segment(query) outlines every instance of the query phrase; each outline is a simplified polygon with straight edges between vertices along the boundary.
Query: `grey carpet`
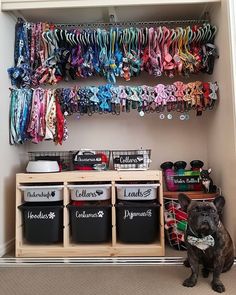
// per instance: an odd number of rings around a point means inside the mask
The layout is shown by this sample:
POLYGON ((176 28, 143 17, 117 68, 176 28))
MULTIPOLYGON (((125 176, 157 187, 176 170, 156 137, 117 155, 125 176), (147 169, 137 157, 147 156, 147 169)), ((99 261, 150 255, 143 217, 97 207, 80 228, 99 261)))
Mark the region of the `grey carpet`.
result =
MULTIPOLYGON (((218 294, 211 290, 210 283, 211 277, 205 279, 200 276, 197 286, 193 288, 186 288, 182 286, 182 282, 188 275, 190 270, 182 266, 112 266, 106 267, 102 266, 58 267, 18 267, 0 268, 0 295, 100 295, 179 295, 183 295, 188 294, 195 295, 210 295, 218 294)), ((226 295, 236 295, 236 267, 233 267, 229 272, 222 274, 222 280, 226 287, 226 295)))

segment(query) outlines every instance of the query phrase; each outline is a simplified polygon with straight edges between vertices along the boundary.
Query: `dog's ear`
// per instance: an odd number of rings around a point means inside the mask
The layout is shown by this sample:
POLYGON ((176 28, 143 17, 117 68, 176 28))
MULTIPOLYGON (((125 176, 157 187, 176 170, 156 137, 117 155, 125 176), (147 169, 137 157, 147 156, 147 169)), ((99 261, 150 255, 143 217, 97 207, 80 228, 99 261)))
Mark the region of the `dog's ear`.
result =
POLYGON ((186 195, 182 193, 181 192, 178 196, 178 199, 182 209, 185 211, 187 211, 187 209, 191 201, 191 199, 186 195))
POLYGON ((222 212, 222 210, 225 204, 225 198, 222 196, 217 196, 214 200, 213 202, 216 207, 218 212, 222 212))

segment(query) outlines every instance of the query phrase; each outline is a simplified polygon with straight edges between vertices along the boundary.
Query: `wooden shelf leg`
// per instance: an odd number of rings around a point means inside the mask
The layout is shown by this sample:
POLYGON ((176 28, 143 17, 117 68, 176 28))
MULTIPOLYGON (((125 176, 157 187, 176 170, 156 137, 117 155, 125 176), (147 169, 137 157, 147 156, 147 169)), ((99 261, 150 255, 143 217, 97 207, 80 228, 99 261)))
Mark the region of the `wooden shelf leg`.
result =
POLYGON ((112 209, 112 213, 111 211, 112 217, 112 246, 114 247, 116 244, 117 239, 116 234, 116 210, 115 206, 116 200, 116 196, 115 183, 113 180, 112 182, 111 195, 112 209))

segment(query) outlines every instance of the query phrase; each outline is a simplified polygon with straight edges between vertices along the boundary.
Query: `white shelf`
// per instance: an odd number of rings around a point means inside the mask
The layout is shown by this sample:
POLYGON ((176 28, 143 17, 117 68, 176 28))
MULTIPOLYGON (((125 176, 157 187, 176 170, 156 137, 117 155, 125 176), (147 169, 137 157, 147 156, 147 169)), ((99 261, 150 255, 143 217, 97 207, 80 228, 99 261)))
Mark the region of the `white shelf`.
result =
POLYGON ((209 3, 213 3, 222 2, 219 0, 144 0, 146 1, 140 0, 119 0, 115 1, 107 0, 71 0, 67 1, 63 0, 41 0, 43 1, 37 0, 2 0, 2 10, 5 11, 13 10, 30 9, 54 8, 73 8, 92 7, 96 7, 119 6, 130 6, 130 5, 134 6, 145 5, 145 6, 150 5, 160 5, 169 4, 167 5, 176 4, 190 4, 209 3))

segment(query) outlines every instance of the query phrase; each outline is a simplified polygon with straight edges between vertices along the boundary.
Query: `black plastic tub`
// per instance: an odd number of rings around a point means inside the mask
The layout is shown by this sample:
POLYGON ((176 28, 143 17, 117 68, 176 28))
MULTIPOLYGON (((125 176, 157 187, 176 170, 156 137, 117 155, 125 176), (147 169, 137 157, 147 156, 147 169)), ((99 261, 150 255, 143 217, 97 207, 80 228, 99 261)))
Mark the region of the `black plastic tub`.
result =
POLYGON ((63 206, 62 202, 45 202, 47 203, 39 202, 27 202, 17 207, 22 211, 23 215, 24 232, 24 236, 27 241, 31 243, 45 244, 52 243, 62 242, 63 236, 63 206))
POLYGON ((70 216, 71 234, 73 242, 78 243, 95 243, 106 242, 110 240, 111 236, 111 205, 109 204, 103 205, 87 204, 82 206, 66 205, 70 212, 70 216))
POLYGON ((124 202, 120 202, 116 204, 116 218, 117 232, 118 238, 121 242, 130 243, 152 243, 157 237, 158 230, 159 226, 159 209, 160 205, 156 202, 139 202, 128 201, 124 202))

